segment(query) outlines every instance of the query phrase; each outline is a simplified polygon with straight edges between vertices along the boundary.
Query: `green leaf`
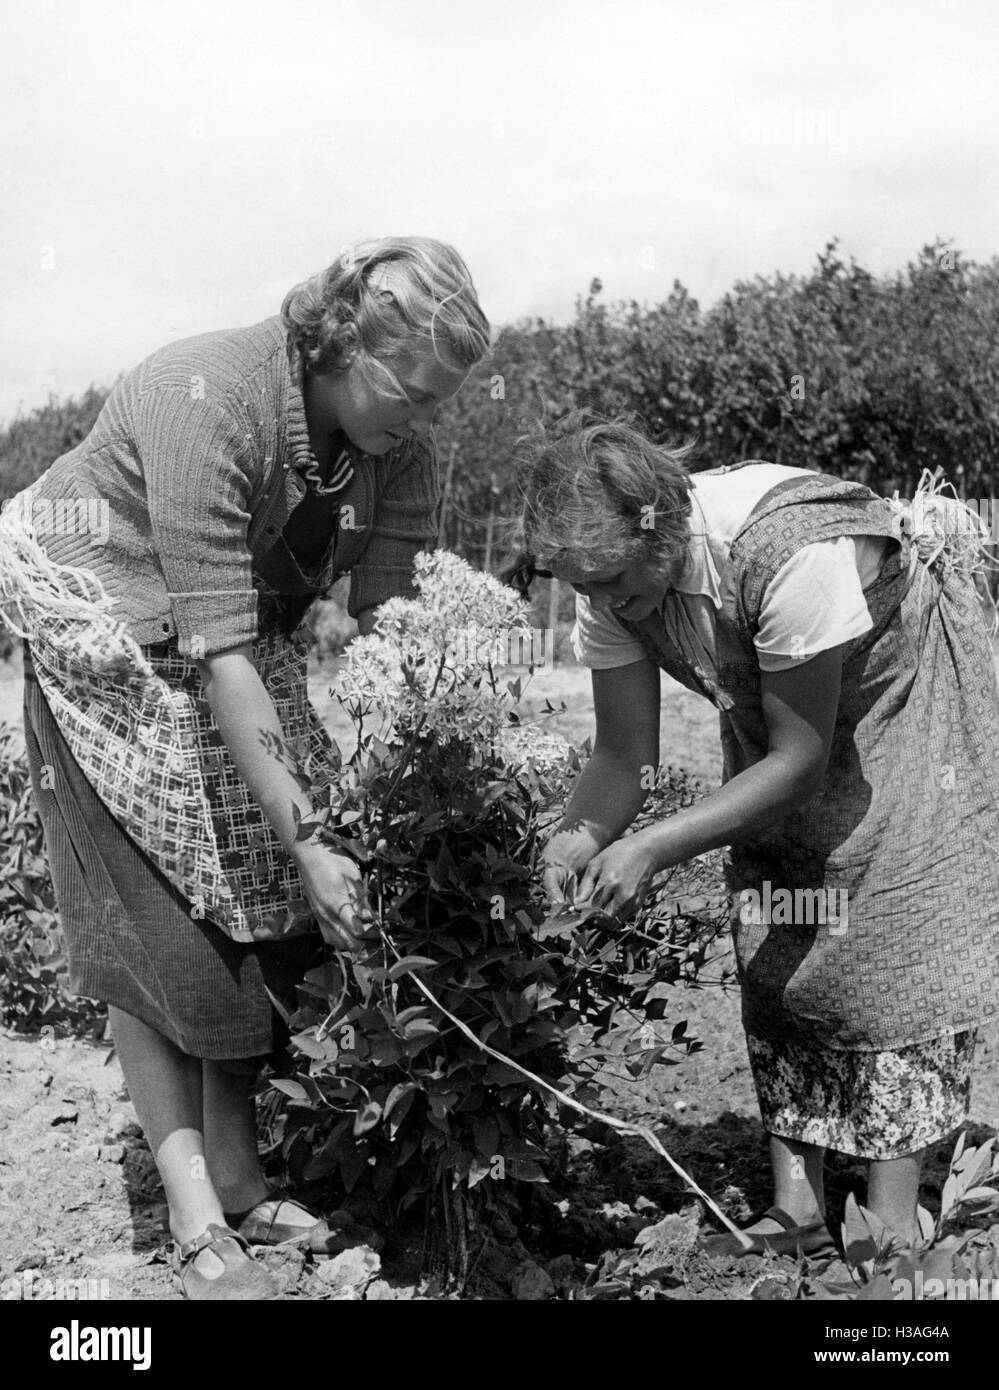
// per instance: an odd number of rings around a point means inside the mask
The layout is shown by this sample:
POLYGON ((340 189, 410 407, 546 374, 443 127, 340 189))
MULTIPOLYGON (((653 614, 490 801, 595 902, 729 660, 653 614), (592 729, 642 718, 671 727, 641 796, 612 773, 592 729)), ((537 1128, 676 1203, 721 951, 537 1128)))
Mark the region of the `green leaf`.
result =
POLYGON ((395 1085, 389 1093, 384 1103, 383 1112, 383 1118, 387 1120, 395 1108, 403 1098, 419 1089, 416 1082, 403 1082, 395 1085))
POLYGON ((339 1054, 335 1043, 331 1044, 329 1040, 322 1042, 317 1041, 314 1028, 291 1037, 291 1042, 304 1054, 314 1060, 331 1060, 339 1054))
POLYGON ((927 1244, 932 1240, 936 1227, 932 1214, 925 1208, 917 1205, 917 1222, 922 1243, 927 1244))
POLYGON ((470 1163, 467 1181, 470 1190, 492 1174, 492 1163, 475 1156, 470 1163))
POLYGON ((991 1187, 985 1186, 981 1186, 969 1190, 964 1193, 961 1200, 965 1202, 987 1202, 999 1204, 999 1191, 991 1187))
POLYGON ((394 1022, 398 1025, 404 1026, 411 1021, 419 1017, 425 1017, 429 1019, 430 1015, 429 1005, 423 1004, 409 1007, 395 1016, 394 1022))
POLYGON ((335 961, 326 961, 321 966, 308 970, 304 977, 305 981, 320 988, 325 994, 332 996, 339 994, 343 984, 343 975, 335 961))
POLYGON ((353 1127, 354 1136, 362 1135, 375 1127, 382 1115, 382 1107, 376 1102, 370 1101, 357 1111, 353 1127))
POLYGON ((507 1175, 517 1181, 523 1182, 548 1184, 548 1179, 540 1165, 537 1161, 528 1159, 507 1160, 506 1169, 507 1175))
POLYGON ((460 1097, 458 1092, 441 1093, 431 1094, 428 1099, 431 1112, 437 1119, 443 1119, 453 1110, 460 1097))
POLYGON ((989 1173, 991 1168, 993 1140, 989 1140, 978 1148, 970 1150, 964 1153, 958 1163, 953 1165, 954 1171, 959 1171, 961 1175, 961 1187, 970 1187, 978 1185, 981 1179, 989 1173))
POLYGON ((368 743, 368 748, 377 763, 383 763, 390 757, 392 752, 391 747, 376 736, 372 735, 368 743))
POLYGON ((279 1078, 271 1080, 270 1084, 272 1088, 279 1091, 287 1096, 296 1103, 307 1104, 309 1100, 306 1090, 300 1083, 289 1079, 279 1078))
POLYGON ((423 956, 407 956, 396 962, 388 971, 388 977, 390 981, 395 982, 404 975, 420 969, 425 969, 437 967, 439 962, 431 958, 423 956))
POLYGON ((415 1019, 404 1028, 404 1035, 407 1040, 430 1037, 439 1035, 439 1028, 427 1019, 415 1019))
POLYGON ((960 1180, 952 1172, 945 1181, 941 1197, 941 1208, 940 1217, 941 1221, 948 1216, 955 1204, 960 1188, 960 1180))

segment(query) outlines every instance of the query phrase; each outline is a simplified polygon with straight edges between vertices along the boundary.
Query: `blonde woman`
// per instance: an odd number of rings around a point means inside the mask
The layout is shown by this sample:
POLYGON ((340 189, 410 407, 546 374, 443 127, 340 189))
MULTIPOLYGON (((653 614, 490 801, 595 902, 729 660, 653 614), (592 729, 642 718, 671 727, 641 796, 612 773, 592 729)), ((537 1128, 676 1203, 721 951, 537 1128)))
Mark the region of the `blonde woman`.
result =
MULTIPOLYGON (((596 744, 546 851, 548 889, 624 914, 641 899, 655 873, 716 847, 728 846, 727 867, 736 909, 733 925, 749 1057, 771 1149, 776 1204, 748 1226, 748 1250, 815 1251, 829 1246, 822 1172, 825 1148, 869 1159, 868 1205, 906 1244, 916 1240, 920 1152, 955 1129, 966 1115, 976 1027, 999 1015, 999 785, 993 760, 999 739, 999 704, 986 625, 961 553, 975 533, 961 507, 926 503, 944 525, 935 539, 914 533, 912 518, 856 483, 754 460, 689 475, 682 454, 657 447, 629 424, 573 417, 529 447, 524 470, 523 541, 531 565, 571 583, 577 592, 576 653, 592 671, 596 744), (643 771, 659 762, 660 668, 714 703, 719 712, 725 784, 697 804, 637 833, 624 834, 645 800, 643 771)), ((710 1238, 715 1250, 744 1253, 733 1235, 710 1238)))
POLYGON ((115 386, 90 435, 0 515, 0 605, 27 639, 25 705, 27 745, 76 992, 105 1001, 128 1088, 163 1178, 182 1289, 191 1299, 269 1298, 274 1283, 246 1246, 294 1238, 321 1251, 331 1238, 325 1223, 283 1194, 269 1192, 259 1164, 249 1089, 260 1059, 276 1045, 271 998, 297 980, 318 935, 349 951, 370 922, 357 862, 312 840, 296 841, 296 817, 312 813, 334 773, 337 754, 307 701, 304 611, 341 573, 351 573, 349 610, 365 633, 379 603, 411 592, 411 559, 435 540, 438 481, 432 430, 435 413, 488 348, 489 329, 464 262, 450 246, 420 237, 366 242, 287 295, 281 313, 251 327, 190 338, 156 352, 115 386))

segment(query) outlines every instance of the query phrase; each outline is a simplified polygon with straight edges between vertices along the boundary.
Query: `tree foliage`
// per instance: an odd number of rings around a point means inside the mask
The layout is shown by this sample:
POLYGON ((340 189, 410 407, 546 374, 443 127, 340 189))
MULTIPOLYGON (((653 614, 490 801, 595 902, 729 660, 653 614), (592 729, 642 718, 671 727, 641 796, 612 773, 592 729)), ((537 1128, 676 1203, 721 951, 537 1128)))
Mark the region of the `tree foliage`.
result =
POLYGON ((601 284, 595 279, 565 328, 534 321, 503 330, 490 360, 448 406, 439 432, 455 455, 444 543, 481 562, 490 503, 500 517, 515 511, 513 456, 516 438, 545 420, 584 405, 605 413, 634 412, 654 439, 665 442, 696 441, 695 469, 757 457, 862 481, 882 495, 913 488, 924 468, 942 467, 959 492, 972 499, 993 495, 999 416, 999 260, 976 266, 939 241, 897 275, 876 278, 829 243, 808 276, 770 276, 741 282, 705 312, 678 281, 663 303, 604 303, 601 284))
MULTIPOLYGON (((442 544, 482 565, 493 514, 490 566, 496 568, 503 553, 501 520, 515 513, 514 460, 517 438, 538 424, 582 405, 607 413, 634 412, 655 440, 695 440, 699 446, 693 466, 705 468, 754 456, 856 479, 884 494, 913 487, 924 468, 941 467, 963 496, 982 499, 994 493, 999 424, 999 259, 978 265, 938 240, 896 275, 874 276, 830 242, 806 276, 776 274, 739 282, 712 307, 704 311, 678 280, 661 303, 606 303, 600 281, 594 278, 566 326, 534 320, 503 327, 491 355, 441 413, 442 471, 447 479, 442 544)), ((93 387, 78 400, 56 400, 0 430, 0 500, 18 491, 87 434, 105 396, 93 387)))

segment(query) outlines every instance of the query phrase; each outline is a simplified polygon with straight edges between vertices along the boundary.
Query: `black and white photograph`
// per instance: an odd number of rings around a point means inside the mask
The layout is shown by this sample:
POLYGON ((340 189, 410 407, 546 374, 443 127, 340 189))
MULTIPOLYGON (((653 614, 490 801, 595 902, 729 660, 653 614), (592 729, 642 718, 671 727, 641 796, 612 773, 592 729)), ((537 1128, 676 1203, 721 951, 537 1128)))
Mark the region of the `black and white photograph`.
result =
MULTIPOLYGON (((999 11, 987 0, 48 0, 2 0, 0 276, 0 1301, 18 1306, 35 1361, 177 1374, 210 1326, 189 1302, 684 1303, 656 1318, 703 1368, 842 1363, 987 1367, 990 1317, 999 1282, 999 11)), ((219 1324, 239 1372, 262 1374, 250 1309, 219 1324)), ((299 1312, 295 1339, 362 1325, 299 1312)))

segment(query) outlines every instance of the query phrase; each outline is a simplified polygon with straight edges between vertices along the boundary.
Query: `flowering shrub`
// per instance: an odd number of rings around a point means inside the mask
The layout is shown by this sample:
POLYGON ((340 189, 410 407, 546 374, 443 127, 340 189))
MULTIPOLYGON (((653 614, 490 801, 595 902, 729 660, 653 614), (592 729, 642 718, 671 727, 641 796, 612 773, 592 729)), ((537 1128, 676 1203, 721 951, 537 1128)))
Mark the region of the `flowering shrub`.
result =
POLYGON ((359 743, 324 808, 300 829, 362 859, 381 931, 370 947, 350 960, 335 953, 307 976, 291 1023, 300 1064, 296 1076, 273 1082, 289 1098, 280 1141, 294 1180, 328 1180, 403 1209, 424 1201, 434 1224, 443 1224, 449 1268, 460 1274, 467 1264, 467 1231, 477 1203, 501 1181, 544 1182, 543 1125, 558 1107, 539 1081, 575 1090, 589 1079, 608 1050, 624 1051, 632 1071, 643 1070, 672 1046, 691 1046, 680 1031, 663 1042, 653 1022, 665 1013, 666 978, 678 979, 724 922, 719 885, 713 918, 702 893, 697 918, 672 909, 654 931, 655 904, 612 940, 611 920, 594 911, 549 917, 535 871, 543 834, 556 819, 579 757, 565 745, 515 720, 519 688, 488 659, 527 618, 514 593, 449 553, 418 556, 415 572, 419 598, 385 603, 372 634, 353 642, 336 691, 359 729, 359 743))
POLYGON ((526 607, 514 592, 489 575, 475 573, 466 562, 446 551, 418 555, 413 568, 420 601, 392 598, 379 608, 376 632, 351 644, 335 690, 341 701, 361 712, 374 708, 381 711, 387 726, 401 736, 418 730, 442 746, 459 740, 490 745, 508 722, 508 713, 516 697, 515 690, 501 686, 490 657, 495 649, 502 651, 511 632, 527 628, 526 607))

